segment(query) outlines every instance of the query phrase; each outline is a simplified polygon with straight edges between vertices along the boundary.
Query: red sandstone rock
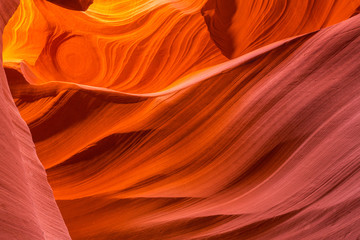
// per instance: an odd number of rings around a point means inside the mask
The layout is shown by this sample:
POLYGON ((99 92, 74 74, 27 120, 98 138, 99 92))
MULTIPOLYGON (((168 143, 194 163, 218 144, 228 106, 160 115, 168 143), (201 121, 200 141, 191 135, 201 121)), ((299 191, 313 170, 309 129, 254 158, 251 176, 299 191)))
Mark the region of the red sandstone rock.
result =
MULTIPOLYGON (((276 38, 269 39, 262 33, 247 54, 228 61, 211 40, 221 48, 222 41, 228 41, 226 28, 235 21, 226 14, 233 10, 230 3, 223 12, 219 1, 168 1, 119 2, 114 5, 104 2, 95 3, 88 12, 74 12, 43 1, 35 0, 34 4, 24 0, 22 8, 32 13, 31 24, 25 24, 26 14, 18 11, 5 30, 5 69, 9 86, 17 107, 31 131, 38 155, 48 174, 48 179, 60 209, 73 239, 354 239, 359 236, 360 195, 359 191, 360 143, 360 80, 360 15, 316 32, 311 31, 325 27, 324 18, 343 20, 352 15, 351 11, 356 8, 356 1, 348 1, 339 15, 335 14, 343 2, 333 0, 332 11, 319 12, 309 7, 304 22, 309 31, 275 31, 289 23, 293 16, 285 13, 284 22, 274 27, 276 38), (324 26, 314 27, 318 23, 311 17, 317 15, 324 26), (200 9, 211 29, 208 34, 200 9), (220 23, 212 20, 212 16, 221 16, 220 23)), ((19 123, 27 134, 4 135, 4 141, 15 143, 20 138, 19 149, 30 146, 23 156, 35 156, 26 126, 20 121, 8 90, 4 108, 17 115, 17 125, 9 125, 13 118, 2 119, 1 126, 11 133, 19 123)), ((41 191, 29 191, 37 201, 47 201, 41 191)), ((269 1, 268 11, 278 12, 278 1, 269 1)), ((226 49, 236 52, 239 45, 225 44, 226 49)), ((256 30, 262 31, 270 26, 262 21, 256 30)), ((38 163, 38 171, 28 171, 26 176, 44 172, 38 163)), ((61 231, 43 227, 54 236, 61 231)), ((47 222, 60 221, 56 214, 48 214, 53 217, 47 222)), ((312 1, 291 1, 289 12, 293 3, 304 4, 312 1)), ((244 19, 236 24, 254 24, 244 19)), ((332 1, 317 1, 312 4, 326 4, 332 1)), ((250 30, 241 36, 254 36, 250 30)), ((30 214, 25 219, 38 219, 30 214)), ((40 234, 35 226, 32 234, 40 234)), ((21 172, 19 168, 13 167, 13 172, 21 172)), ((255 14, 255 18, 269 15, 255 14)), ((29 206, 29 201, 24 201, 23 206, 29 206)), ((303 16, 299 10, 295 17, 303 16)))
MULTIPOLYGON (((28 127, 21 117, 13 101, 7 82, 4 69, 0 67, 0 160, 0 239, 71 239, 54 199, 53 193, 47 181, 46 174, 44 168, 41 164, 36 154, 34 144, 28 127)), ((18 1, 12 0, 7 0, 1 2, 0 11, 0 26, 1 34, 6 23, 18 5, 18 1)), ((0 41, 0 53, 2 50, 2 41, 0 41)))

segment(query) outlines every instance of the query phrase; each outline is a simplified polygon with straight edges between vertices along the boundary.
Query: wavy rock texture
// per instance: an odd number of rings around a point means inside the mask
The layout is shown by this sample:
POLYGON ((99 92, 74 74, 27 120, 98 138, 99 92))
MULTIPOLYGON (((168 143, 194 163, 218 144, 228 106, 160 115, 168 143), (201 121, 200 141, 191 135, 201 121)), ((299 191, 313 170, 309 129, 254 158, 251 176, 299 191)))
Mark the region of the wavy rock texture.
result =
MULTIPOLYGON (((7 82, 4 69, 0 67, 0 163, 0 235, 0 239, 70 239, 68 231, 62 218, 50 187, 47 181, 45 171, 38 158, 35 151, 35 147, 28 127, 21 117, 13 101, 7 82)), ((3 32, 4 26, 15 10, 19 2, 14 0, 10 0, 1 3, 0 8, 0 36, 3 32)), ((0 40, 0 53, 2 50, 2 40, 0 40)), ((2 58, 0 62, 2 66, 2 58)))
POLYGON ((217 45, 228 58, 232 58, 237 57, 261 47, 285 38, 314 31, 334 24, 346 19, 358 12, 360 3, 360 0, 305 0, 301 1, 277 0, 252 1, 236 0, 222 1, 224 0, 209 0, 202 9, 202 13, 205 19, 212 37, 217 45))
MULTIPOLYGON (((356 16, 333 26, 314 32, 318 29, 350 17, 356 10, 356 1, 347 1, 346 7, 341 1, 291 1, 273 29, 281 29, 272 37, 256 31, 268 28, 261 18, 268 15, 254 11, 265 1, 255 1, 251 11, 255 16, 236 20, 240 10, 230 1, 226 7, 216 2, 194 1, 95 1, 86 12, 75 12, 41 0, 24 0, 5 30, 4 43, 5 70, 16 105, 31 131, 38 155, 47 172, 49 181, 72 238, 77 239, 355 239, 359 236, 360 192, 360 140, 360 101, 358 93, 360 89, 360 17, 356 16), (297 3, 303 26, 291 30, 293 3, 297 3), (233 22, 249 26, 258 19, 259 28, 247 27, 248 34, 231 32, 233 22), (238 48, 235 39, 242 39, 248 46, 238 48), (230 57, 242 55, 229 61, 221 54, 221 50, 230 57)), ((278 1, 270 1, 262 7, 273 14, 283 11, 278 1)))
POLYGON ((4 58, 9 62, 16 62, 22 59, 29 64, 33 77, 27 76, 28 81, 36 84, 52 81, 63 81, 84 84, 135 93, 159 91, 178 79, 193 72, 226 60, 210 38, 207 28, 200 13, 201 1, 135 1, 131 0, 114 2, 102 1, 93 4, 86 13, 68 10, 47 2, 24 0, 7 28, 8 32, 4 39, 5 44, 4 58))

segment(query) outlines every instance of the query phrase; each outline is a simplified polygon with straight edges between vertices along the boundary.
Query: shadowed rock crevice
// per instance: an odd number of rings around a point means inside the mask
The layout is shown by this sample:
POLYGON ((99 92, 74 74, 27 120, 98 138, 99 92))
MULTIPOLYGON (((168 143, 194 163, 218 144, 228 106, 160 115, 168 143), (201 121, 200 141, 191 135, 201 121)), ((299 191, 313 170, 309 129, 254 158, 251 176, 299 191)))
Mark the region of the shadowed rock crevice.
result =
POLYGON ((68 9, 73 10, 82 11, 86 11, 93 2, 93 0, 46 0, 48 1, 55 4, 68 9))

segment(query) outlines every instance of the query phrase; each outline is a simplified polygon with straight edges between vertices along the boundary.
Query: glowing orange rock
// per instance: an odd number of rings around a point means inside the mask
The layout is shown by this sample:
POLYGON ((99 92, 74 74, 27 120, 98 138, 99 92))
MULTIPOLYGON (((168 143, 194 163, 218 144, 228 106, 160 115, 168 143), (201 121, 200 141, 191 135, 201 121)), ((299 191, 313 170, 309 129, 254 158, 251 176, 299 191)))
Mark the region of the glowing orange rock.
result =
POLYGON ((27 76, 28 81, 35 83, 42 83, 52 81, 60 81, 71 82, 135 93, 143 93, 157 91, 164 89, 170 84, 178 79, 201 69, 217 64, 227 60, 211 39, 200 12, 202 2, 174 1, 121 1, 111 4, 106 1, 95 2, 86 13, 68 10, 45 1, 35 0, 36 1, 24 0, 5 30, 4 40, 5 44, 4 59, 8 62, 26 61, 35 76, 27 76), (32 16, 29 20, 24 20, 28 15, 32 16))

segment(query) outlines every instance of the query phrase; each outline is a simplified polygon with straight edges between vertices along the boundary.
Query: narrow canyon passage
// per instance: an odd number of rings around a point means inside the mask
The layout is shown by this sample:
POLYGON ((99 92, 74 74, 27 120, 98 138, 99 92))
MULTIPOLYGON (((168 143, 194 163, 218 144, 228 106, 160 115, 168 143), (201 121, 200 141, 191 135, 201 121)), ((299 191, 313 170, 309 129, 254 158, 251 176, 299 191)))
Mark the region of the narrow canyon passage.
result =
POLYGON ((1 80, 0 158, 2 162, 1 188, 0 239, 73 239, 355 239, 359 238, 360 190, 360 94, 360 18, 357 14, 360 0, 239 1, 199 0, 81 1, 7 0, 1 6, 2 28, 14 12, 3 33, 3 64, 1 80))

